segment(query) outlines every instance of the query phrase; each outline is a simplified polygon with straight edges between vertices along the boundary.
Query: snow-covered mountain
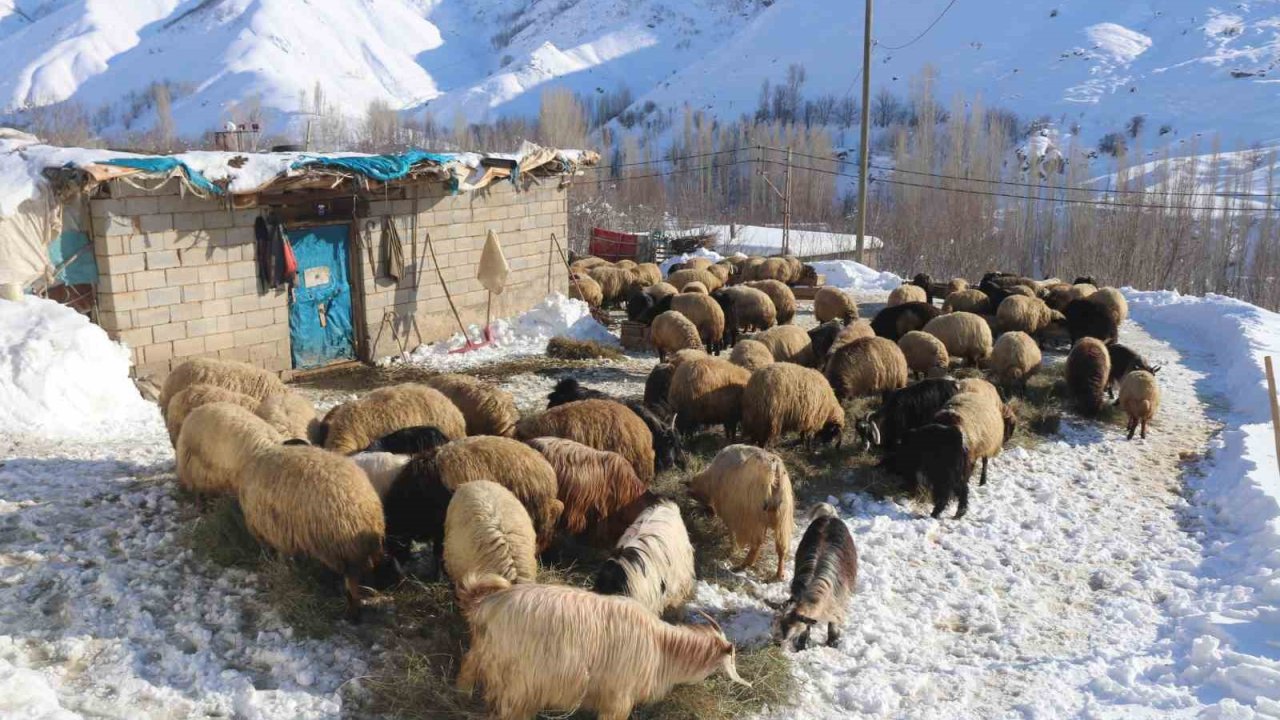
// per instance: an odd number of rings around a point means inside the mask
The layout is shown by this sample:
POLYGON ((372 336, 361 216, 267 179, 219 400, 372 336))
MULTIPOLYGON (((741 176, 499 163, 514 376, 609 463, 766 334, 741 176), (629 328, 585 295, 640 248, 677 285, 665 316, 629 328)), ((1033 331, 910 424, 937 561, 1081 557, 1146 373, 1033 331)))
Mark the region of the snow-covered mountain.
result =
MULTIPOLYGON (((360 116, 371 101, 381 100, 414 116, 429 112, 441 124, 535 112, 543 89, 560 86, 588 94, 628 88, 638 104, 691 105, 729 118, 754 111, 762 81, 781 82, 792 63, 806 68, 805 95, 848 97, 858 91, 862 16, 856 0, 236 0, 0 0, 0 112, 72 99, 117 129, 147 127, 153 120, 146 89, 155 81, 169 84, 178 131, 193 135, 235 118, 237 106, 261 104, 276 130, 314 105, 314 88, 346 113, 360 116)), ((1158 3, 1079 0, 908 0, 877 5, 872 84, 906 95, 911 77, 928 63, 938 69, 941 100, 960 92, 1029 116, 1047 115, 1067 126, 1078 122, 1087 139, 1120 129, 1131 116, 1144 114, 1152 131, 1167 125, 1174 142, 1219 134, 1227 147, 1280 139, 1274 120, 1280 107, 1273 71, 1280 60, 1280 5, 1273 0, 1217 4, 1209 0, 1162 0, 1158 3)))

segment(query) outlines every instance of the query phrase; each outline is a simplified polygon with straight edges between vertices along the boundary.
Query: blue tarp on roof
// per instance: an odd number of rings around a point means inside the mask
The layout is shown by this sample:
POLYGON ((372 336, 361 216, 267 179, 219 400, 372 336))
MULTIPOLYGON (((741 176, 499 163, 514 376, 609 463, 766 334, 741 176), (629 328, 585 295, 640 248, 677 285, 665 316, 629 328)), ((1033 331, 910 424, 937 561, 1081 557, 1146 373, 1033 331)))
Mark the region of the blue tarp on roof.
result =
POLYGON ((199 172, 191 168, 184 162, 173 157, 160 156, 143 158, 120 158, 101 161, 96 164, 119 166, 131 168, 154 174, 169 174, 176 168, 181 168, 192 185, 202 190, 216 194, 222 194, 223 190, 211 182, 199 172))
POLYGON ((429 161, 442 165, 454 159, 455 155, 429 152, 415 149, 401 154, 376 155, 372 156, 307 157, 294 163, 294 169, 317 165, 344 169, 383 182, 394 180, 406 176, 413 166, 424 161, 429 161))

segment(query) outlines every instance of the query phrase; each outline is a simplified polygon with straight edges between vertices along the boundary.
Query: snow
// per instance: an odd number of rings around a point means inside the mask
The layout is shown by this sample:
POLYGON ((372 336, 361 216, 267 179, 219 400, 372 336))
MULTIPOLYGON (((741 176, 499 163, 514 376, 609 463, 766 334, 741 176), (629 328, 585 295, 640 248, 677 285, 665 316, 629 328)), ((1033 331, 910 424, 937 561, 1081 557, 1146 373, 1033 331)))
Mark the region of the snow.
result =
POLYGON ((861 292, 891 291, 902 284, 902 279, 890 272, 877 271, 869 267, 850 260, 831 260, 810 263, 818 273, 826 276, 826 285, 850 291, 861 292))
MULTIPOLYGON (((749 255, 767 256, 781 253, 783 245, 783 229, 779 227, 740 225, 733 228, 733 237, 729 225, 711 225, 704 229, 719 235, 717 246, 725 250, 740 252, 749 255)), ((804 229, 792 228, 790 235, 790 253, 800 258, 854 251, 856 247, 856 235, 804 229)), ((864 248, 875 249, 883 247, 881 239, 871 236, 864 236, 864 248)))
POLYGON ((663 277, 669 275, 671 267, 676 264, 683 263, 687 263, 690 259, 699 258, 704 258, 710 260, 713 264, 727 257, 717 252, 703 247, 700 247, 691 252, 669 257, 659 265, 663 277))
MULTIPOLYGON (((529 310, 514 318, 496 320, 492 325, 493 343, 476 350, 460 353, 451 352, 465 347, 465 340, 460 333, 445 341, 419 347, 410 354, 409 362, 442 371, 455 372, 499 361, 544 354, 549 339, 559 336, 565 336, 578 340, 589 340, 612 346, 619 345, 618 338, 591 316, 589 306, 584 302, 554 292, 529 310)), ((483 337, 483 328, 473 325, 468 328, 468 335, 478 341, 483 337)))
POLYGON ((26 296, 20 301, 0 300, 0 353, 0 433, 20 434, 33 433, 56 436, 111 435, 130 433, 159 417, 154 405, 143 399, 129 377, 131 361, 128 349, 110 340, 105 331, 74 310, 53 301, 26 296))
POLYGON ((1111 56, 1117 62, 1131 62, 1152 46, 1152 39, 1145 35, 1115 23, 1105 22, 1085 28, 1085 33, 1096 49, 1111 56))

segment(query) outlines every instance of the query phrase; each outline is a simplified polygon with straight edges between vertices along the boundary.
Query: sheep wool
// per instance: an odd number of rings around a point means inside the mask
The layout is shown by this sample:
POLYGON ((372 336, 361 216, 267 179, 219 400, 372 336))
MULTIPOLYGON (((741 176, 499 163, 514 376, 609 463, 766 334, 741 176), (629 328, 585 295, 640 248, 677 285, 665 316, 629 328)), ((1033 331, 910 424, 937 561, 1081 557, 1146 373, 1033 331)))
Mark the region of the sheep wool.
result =
POLYGON ((789 362, 808 365, 812 356, 811 341, 810 337, 806 331, 796 325, 779 325, 765 331, 754 334, 751 338, 765 345, 770 351, 775 361, 780 362, 789 362))
POLYGON ((704 283, 697 281, 693 281, 685 284, 681 290, 681 293, 694 294, 709 295, 710 292, 704 283))
POLYGON ((632 289, 639 287, 640 283, 636 273, 631 270, 610 265, 598 265, 588 270, 588 275, 600 285, 602 296, 602 304, 607 305, 614 304, 625 298, 632 289))
POLYGON ((738 571, 754 566, 769 530, 773 531, 778 562, 773 581, 782 580, 794 522, 794 502, 791 483, 782 459, 771 452, 750 445, 734 444, 721 450, 708 468, 691 480, 690 492, 697 499, 710 507, 726 526, 736 549, 745 546, 749 551, 738 571))
POLYGON ((777 257, 771 257, 766 259, 755 268, 755 279, 760 280, 774 280, 788 285, 792 280, 792 266, 785 258, 777 257))
POLYGON ((542 454, 554 470, 557 483, 557 497, 564 504, 559 524, 572 534, 579 535, 595 529, 599 538, 617 537, 605 527, 612 518, 646 492, 647 486, 642 482, 626 459, 617 453, 597 450, 572 440, 550 437, 529 439, 528 444, 542 454))
POLYGON ((535 550, 537 541, 532 523, 523 505, 507 488, 485 479, 464 484, 454 493, 446 512, 443 560, 448 577, 458 580, 471 574, 493 574, 513 583, 535 581, 537 573, 535 550))
POLYGON ((612 556, 601 568, 597 576, 594 591, 603 595, 628 595, 655 614, 682 606, 693 594, 696 581, 693 549, 678 507, 673 501, 663 500, 645 509, 619 539, 612 556))
POLYGON ((973 379, 977 381, 967 386, 962 382, 961 391, 952 397, 934 419, 938 424, 957 428, 961 431, 967 451, 967 469, 964 476, 967 479, 978 459, 982 460, 980 485, 986 485, 988 460, 1000 454, 1006 436, 1005 409, 996 389, 985 381, 973 379))
POLYGON ((912 373, 926 374, 939 368, 945 371, 949 364, 949 357, 945 345, 933 335, 920 331, 909 331, 898 340, 898 346, 902 351, 907 363, 908 368, 912 373))
POLYGON ((233 403, 215 402, 197 408, 188 415, 179 434, 176 449, 176 470, 180 487, 190 491, 203 494, 235 494, 241 485, 243 465, 256 451, 280 444, 283 439, 270 425, 247 409, 233 403))
POLYGON ((775 310, 775 317, 777 324, 782 325, 790 323, 796 314, 796 301, 794 293, 785 283, 775 280, 765 279, 746 282, 742 286, 759 290, 767 295, 773 303, 775 310))
POLYGON ((844 399, 875 394, 904 387, 907 383, 909 371, 905 356, 897 344, 884 338, 874 337, 856 340, 830 354, 825 367, 824 373, 837 398, 844 399))
POLYGON ((661 269, 656 263, 648 262, 637 264, 635 272, 639 279, 641 284, 647 288, 662 282, 661 269))
POLYGON ((655 317, 648 329, 648 341, 658 352, 659 362, 663 362, 669 354, 688 349, 701 351, 702 340, 697 327, 681 313, 676 311, 666 311, 655 317))
POLYGON ((908 302, 927 302, 927 293, 923 288, 913 284, 904 284, 890 292, 887 303, 888 307, 896 306, 908 302))
POLYGON ((347 617, 353 621, 359 618, 359 577, 372 570, 382 557, 385 526, 381 501, 365 475, 352 460, 311 446, 281 446, 258 450, 244 466, 239 498, 247 529, 259 541, 286 556, 305 555, 343 576, 347 593, 347 617))
POLYGON ((286 388, 277 376, 265 370, 245 363, 211 358, 195 358, 179 364, 165 379, 158 402, 162 412, 166 410, 170 399, 175 394, 190 385, 200 383, 213 385, 244 394, 260 401, 271 395, 283 393, 286 388))
POLYGON ((947 285, 947 295, 965 290, 969 288, 969 284, 967 280, 963 278, 952 278, 947 285))
POLYGON ((961 310, 936 317, 926 324, 923 331, 935 336, 943 343, 951 357, 961 359, 976 367, 990 355, 993 346, 992 331, 986 320, 978 315, 961 310))
POLYGON ((1021 295, 1011 295, 999 305, 996 315, 997 327, 1001 333, 1018 331, 1031 335, 1035 335, 1048 327, 1055 318, 1062 316, 1050 308, 1046 303, 1038 298, 1021 295))
POLYGON ((713 263, 709 258, 701 257, 695 257, 689 259, 686 264, 688 268, 702 270, 707 268, 713 263))
POLYGON ((818 290, 815 296, 813 307, 814 318, 820 323, 833 319, 841 319, 846 325, 859 318, 857 305, 853 298, 845 292, 837 288, 824 286, 818 290))
POLYGON ((741 416, 741 397, 751 375, 750 371, 719 358, 709 357, 682 363, 678 366, 673 376, 668 398, 669 404, 676 415, 676 428, 686 435, 701 425, 723 424, 727 438, 734 438, 741 416))
POLYGON ((1105 400, 1104 395, 1110 372, 1110 356, 1105 345, 1102 341, 1092 337, 1084 337, 1076 342, 1069 354, 1066 363, 1066 376, 1068 392, 1079 412, 1087 416, 1095 416, 1101 412, 1105 400))
POLYGON ((380 451, 358 453, 350 457, 364 473, 380 498, 385 498, 389 489, 404 467, 409 461, 411 456, 380 451))
POLYGON ((709 348, 718 348, 724 334, 725 326, 725 316, 719 304, 707 295, 683 292, 671 297, 671 310, 678 312, 688 318, 697 328, 703 344, 709 348))
POLYGON ((674 374, 675 366, 670 362, 662 362, 653 367, 646 379, 643 399, 643 403, 648 407, 665 407, 667 400, 671 379, 674 374))
POLYGON ((1104 287, 1087 296, 1087 300, 1103 306, 1109 311, 1117 326, 1123 323, 1128 318, 1128 307, 1126 299, 1120 291, 1112 287, 1104 287))
POLYGON ((732 363, 753 371, 774 363, 774 358, 768 346, 759 341, 751 339, 745 339, 739 341, 734 347, 729 359, 732 363))
POLYGON ((519 415, 513 395, 493 384, 465 374, 444 374, 428 378, 422 382, 441 393, 455 405, 465 418, 466 435, 482 435, 511 436, 519 415))
POLYGON ((1160 399, 1160 390, 1154 374, 1143 370, 1135 370, 1126 374, 1121 382, 1118 403, 1128 416, 1128 430, 1127 439, 1132 440, 1136 429, 1141 426, 1141 437, 1145 440, 1147 433, 1147 425, 1159 409, 1160 399))
POLYGON ((164 419, 172 445, 176 448, 177 442, 181 428, 187 416, 195 409, 211 403, 222 402, 234 404, 251 411, 257 410, 259 402, 256 398, 218 386, 201 383, 195 383, 174 394, 170 399, 164 415, 164 419))
POLYGON ((320 421, 313 403, 300 394, 290 391, 266 397, 256 408, 255 413, 269 424, 286 439, 302 439, 311 442, 316 439, 320 421))
POLYGON ((908 332, 923 329, 928 322, 943 313, 940 309, 928 303, 910 302, 892 307, 887 307, 878 312, 869 324, 874 335, 896 342, 908 332))
POLYGON ((722 285, 716 276, 704 269, 687 268, 670 273, 667 278, 666 282, 676 288, 678 292, 682 292, 687 284, 693 282, 701 282, 709 292, 718 288, 722 285))
POLYGON ((603 291, 599 283, 587 274, 574 272, 570 276, 570 280, 568 289, 570 298, 581 300, 585 302, 591 307, 600 307, 603 303, 603 291))
POLYGON ((732 266, 719 263, 706 266, 705 270, 715 276, 720 282, 722 286, 728 285, 732 274, 732 266))
POLYGON ((991 300, 985 293, 976 289, 963 289, 949 294, 945 300, 942 309, 943 313, 958 312, 965 312, 977 314, 989 314, 991 310, 991 300))
POLYGON ((845 422, 845 412, 821 372, 790 363, 776 363, 753 372, 742 396, 743 422, 744 433, 750 441, 762 447, 767 447, 780 437, 790 432, 797 432, 807 443, 816 434, 822 442, 838 441, 845 422))
POLYGON ((658 282, 646 288, 644 292, 652 298, 655 302, 665 297, 677 294, 678 290, 672 284, 665 282, 658 282))
POLYGON ((1034 339, 1025 332, 1015 331, 1003 333, 995 343, 989 362, 989 366, 999 380, 1006 385, 1020 385, 1025 388, 1027 379, 1038 371, 1042 362, 1042 353, 1034 339))
POLYGON ((652 433, 640 417, 624 405, 613 401, 592 399, 567 403, 523 419, 517 424, 516 437, 524 441, 541 437, 557 437, 573 440, 596 449, 618 453, 628 460, 642 482, 649 483, 654 479, 654 454, 652 433))
POLYGON ((595 266, 604 265, 609 265, 610 263, 604 259, 592 256, 586 256, 575 260, 571 263, 570 268, 572 272, 584 272, 595 266))
POLYGON ((747 331, 765 330, 777 324, 777 311, 771 298, 766 293, 759 289, 745 286, 733 286, 723 291, 732 302, 738 326, 747 331))
POLYGON ((339 406, 329 413, 325 448, 340 454, 350 454, 368 447, 370 443, 398 429, 417 426, 435 426, 450 440, 466 436, 466 421, 460 410, 441 392, 424 384, 405 383, 375 390, 362 397, 339 406))

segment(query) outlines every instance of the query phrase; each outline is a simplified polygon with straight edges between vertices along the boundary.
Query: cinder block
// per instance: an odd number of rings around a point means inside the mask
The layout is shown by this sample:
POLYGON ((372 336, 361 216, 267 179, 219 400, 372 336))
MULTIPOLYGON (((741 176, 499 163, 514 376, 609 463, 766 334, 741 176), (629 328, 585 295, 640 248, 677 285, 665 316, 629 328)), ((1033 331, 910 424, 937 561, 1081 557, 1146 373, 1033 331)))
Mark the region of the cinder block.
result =
POLYGON ((197 211, 175 211, 172 216, 173 218, 173 229, 181 233, 200 230, 204 228, 204 213, 197 211))
POLYGON ((222 333, 239 331, 248 327, 247 320, 249 314, 228 314, 217 317, 217 332, 222 333))
POLYGON ((173 342, 173 354, 175 358, 182 358, 200 354, 205 352, 204 337, 197 337, 173 342))
POLYGON ((170 307, 171 323, 178 323, 200 318, 202 313, 202 303, 194 302, 190 302, 170 307))
POLYGON ((193 267, 189 268, 178 268, 170 269, 165 271, 166 284, 172 286, 181 286, 191 284, 195 284, 199 282, 199 275, 198 268, 193 267))
POLYGON ((181 266, 191 268, 202 267, 210 264, 208 255, 203 248, 195 247, 190 247, 177 250, 179 261, 181 266))
POLYGON ((288 340, 290 336, 289 328, 287 324, 271 324, 260 328, 262 340, 288 340))
POLYGON ((125 274, 104 274, 100 273, 98 277, 98 288, 99 292, 110 293, 120 293, 127 292, 131 289, 129 285, 129 276, 125 274))
POLYGON ((229 264, 228 269, 228 274, 231 279, 238 279, 251 278, 255 277, 257 269, 255 263, 251 261, 237 261, 229 264))
POLYGON ((248 347, 262 342, 262 328, 251 328, 243 330, 234 333, 234 345, 242 347, 248 347))
POLYGON ((252 246, 256 241, 256 237, 252 225, 245 227, 233 227, 226 229, 222 244, 229 246, 252 246))
MULTIPOLYGON (((254 328, 266 326, 273 324, 275 315, 275 311, 271 308, 267 308, 250 312, 243 316, 246 321, 246 326, 250 328, 254 328)), ((232 317, 241 317, 236 315, 232 317)))
POLYGON ((151 328, 147 327, 122 331, 118 334, 117 339, 131 348, 140 348, 153 342, 152 333, 151 328))
POLYGON ((220 281, 215 283, 215 297, 220 299, 225 298, 229 298, 242 295, 244 294, 244 281, 239 279, 233 280, 220 281))
POLYGON ((259 299, 257 295, 238 295, 231 298, 231 313, 245 313, 257 310, 259 309, 259 299))
POLYGON ((131 283, 134 290, 149 290, 166 286, 165 274, 165 270, 149 270, 131 274, 131 283))
POLYGON ((207 300, 201 303, 201 311, 198 317, 207 318, 214 318, 231 314, 231 299, 223 298, 221 299, 207 300))
POLYGON ((148 305, 153 308, 174 305, 182 302, 182 287, 174 285, 169 286, 148 291, 148 305))
POLYGON ((170 322, 170 323, 153 327, 152 331, 154 342, 170 342, 176 340, 181 340, 187 338, 186 327, 186 323, 182 322, 170 322))
POLYGON ((198 282, 203 283, 213 283, 229 280, 228 266, 225 264, 212 264, 210 265, 202 266, 198 268, 198 282))
POLYGON ((170 214, 156 214, 152 215, 140 215, 139 228, 144 233, 160 233, 174 230, 173 223, 173 216, 170 214))
POLYGON ((132 316, 131 311, 111 311, 102 309, 101 301, 99 304, 98 321, 99 326, 113 335, 121 331, 133 329, 132 316))
POLYGON ((100 272, 112 274, 120 274, 133 273, 145 270, 145 255, 117 254, 104 258, 99 264, 100 272))
POLYGON ((135 197, 126 199, 124 203, 124 210, 127 215, 142 215, 155 214, 159 212, 159 199, 154 196, 145 196, 141 197, 135 197))
POLYGON ((112 213, 94 226, 104 237, 133 235, 142 231, 137 217, 125 215, 119 215, 112 213))
POLYGON ((189 215, 196 215, 216 208, 215 202, 192 196, 170 195, 161 197, 160 196, 156 212, 171 213, 175 214, 175 219, 178 214, 189 215))
POLYGON ((133 311, 133 321, 136 328, 153 327, 159 325, 170 323, 170 312, 168 307, 160 307, 158 308, 145 308, 133 311))
POLYGON ((193 338, 212 335, 217 332, 217 317, 203 317, 203 318, 191 320, 186 322, 185 330, 187 338, 193 338))
POLYGON ((173 347, 171 342, 157 342, 142 348, 144 363, 158 363, 170 360, 173 356, 173 347))
POLYGON ((217 210, 203 213, 203 224, 206 229, 224 229, 233 227, 235 225, 234 218, 231 211, 223 210, 217 210))
POLYGON ((232 333, 223 333, 210 336, 205 339, 205 351, 210 352, 229 348, 233 346, 233 337, 232 333))
POLYGON ((233 360, 243 362, 249 362, 249 347, 234 346, 229 348, 225 348, 218 351, 218 357, 222 359, 233 360))
POLYGON ((250 347, 250 356, 251 360, 257 361, 270 359, 278 357, 278 346, 273 342, 267 343, 259 343, 250 347))
POLYGON ((147 270, 160 270, 179 267, 180 261, 178 252, 173 250, 160 250, 160 251, 145 252, 146 264, 147 270))

